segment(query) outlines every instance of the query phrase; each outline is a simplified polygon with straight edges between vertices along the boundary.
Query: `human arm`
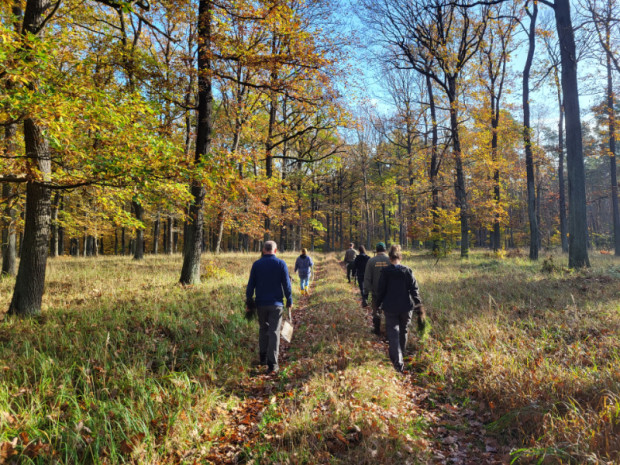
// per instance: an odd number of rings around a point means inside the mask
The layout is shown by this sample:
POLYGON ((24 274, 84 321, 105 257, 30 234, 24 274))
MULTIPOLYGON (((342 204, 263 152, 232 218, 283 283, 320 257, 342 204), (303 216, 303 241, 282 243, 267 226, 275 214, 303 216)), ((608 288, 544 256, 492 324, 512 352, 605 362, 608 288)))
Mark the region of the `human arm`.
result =
POLYGON ((246 306, 247 308, 247 303, 252 301, 256 285, 256 277, 255 266, 253 265, 251 269, 250 275, 246 289, 246 306))
POLYGON ((292 291, 290 277, 286 263, 282 260, 281 280, 281 284, 286 300, 286 307, 288 308, 292 307, 292 291))
POLYGON ((365 269, 364 280, 364 298, 367 298, 369 292, 372 286, 372 278, 371 261, 369 260, 366 265, 365 269))
POLYGON ((419 291, 419 287, 417 281, 414 276, 412 272, 408 273, 410 281, 409 284, 409 293, 414 303, 414 307, 418 307, 422 305, 421 299, 419 291))
POLYGON ((378 284, 378 291, 376 305, 377 308, 380 307, 386 295, 387 291, 387 273, 383 270, 380 275, 380 276, 378 284))

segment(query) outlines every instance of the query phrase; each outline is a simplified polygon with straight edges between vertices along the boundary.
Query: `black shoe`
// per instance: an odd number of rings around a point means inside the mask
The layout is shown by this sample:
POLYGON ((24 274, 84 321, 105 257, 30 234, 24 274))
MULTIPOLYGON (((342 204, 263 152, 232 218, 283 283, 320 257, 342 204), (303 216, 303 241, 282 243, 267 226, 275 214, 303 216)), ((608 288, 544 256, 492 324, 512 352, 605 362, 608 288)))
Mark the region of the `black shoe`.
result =
POLYGON ((276 374, 279 372, 279 366, 275 366, 271 367, 268 367, 266 371, 266 373, 267 375, 276 374))
POLYGON ((268 365, 266 353, 260 353, 259 356, 259 361, 254 363, 254 365, 259 366, 266 366, 268 365))

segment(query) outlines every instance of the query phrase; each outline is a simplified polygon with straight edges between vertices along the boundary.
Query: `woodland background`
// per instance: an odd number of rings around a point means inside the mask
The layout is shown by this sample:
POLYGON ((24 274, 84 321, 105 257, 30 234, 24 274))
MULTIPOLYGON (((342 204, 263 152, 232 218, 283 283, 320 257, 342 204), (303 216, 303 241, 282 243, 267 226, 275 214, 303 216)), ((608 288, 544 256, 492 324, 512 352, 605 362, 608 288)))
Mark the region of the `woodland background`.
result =
POLYGON ((1 14, 2 63, 0 112, 2 124, 3 273, 16 274, 16 256, 23 256, 12 313, 37 313, 47 255, 131 254, 184 252, 181 283, 199 282, 199 254, 204 250, 259 250, 262 239, 275 238, 282 249, 341 250, 350 240, 370 246, 378 239, 410 248, 429 247, 438 255, 459 246, 464 258, 471 246, 491 248, 497 255, 510 248, 529 247, 529 258, 538 259, 539 249, 563 248, 571 267, 589 266, 588 248, 620 254, 620 221, 617 192, 615 79, 618 72, 616 3, 590 0, 571 6, 566 2, 477 2, 469 4, 383 0, 379 2, 293 1, 70 1, 34 0, 3 3, 1 14))
POLYGON ((620 222, 616 157, 619 6, 615 0, 470 1, 418 0, 7 0, 0 2, 0 158, 2 257, 0 344, 0 463, 556 463, 617 463, 620 458, 620 318, 620 222), (371 247, 378 241, 403 244, 406 264, 414 269, 429 316, 429 332, 410 339, 406 376, 396 375, 387 360, 385 344, 368 332, 370 314, 360 308, 355 288, 345 282, 340 253, 351 241, 371 247), (318 265, 310 296, 295 295, 295 341, 282 349, 282 372, 274 379, 256 372, 256 327, 243 319, 243 290, 251 264, 266 239, 274 239, 290 267, 301 247, 307 247, 318 265))

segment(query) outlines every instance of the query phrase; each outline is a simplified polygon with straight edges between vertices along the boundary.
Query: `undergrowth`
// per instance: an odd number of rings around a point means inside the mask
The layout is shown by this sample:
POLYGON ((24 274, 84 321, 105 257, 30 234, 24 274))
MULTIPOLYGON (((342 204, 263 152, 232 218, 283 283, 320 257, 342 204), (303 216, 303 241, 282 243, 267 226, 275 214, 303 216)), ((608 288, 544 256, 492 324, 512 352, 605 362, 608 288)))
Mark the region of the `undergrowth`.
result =
MULTIPOLYGON (((430 393, 425 409, 446 404, 476 409, 490 433, 514 451, 510 459, 520 463, 592 463, 620 461, 620 275, 613 257, 594 257, 591 270, 569 271, 557 266, 546 270, 521 257, 503 258, 476 253, 465 262, 452 255, 441 259, 415 254, 406 259, 416 274, 432 328, 422 341, 412 336, 408 377, 396 376, 368 328, 366 319, 333 257, 314 257, 324 268, 313 285, 307 308, 293 311, 297 327, 278 378, 259 377, 251 364, 256 358, 257 324, 243 319, 243 296, 249 268, 256 254, 205 255, 203 284, 189 288, 177 284, 181 257, 151 256, 140 262, 114 256, 89 259, 64 257, 50 261, 42 316, 31 319, 6 318, 0 325, 0 463, 232 463, 252 460, 256 463, 438 463, 433 455, 432 417, 403 388, 405 381, 430 393)), ((0 308, 7 309, 14 280, 0 279, 0 308)), ((283 254, 291 269, 296 255, 283 254)))
POLYGON ((620 284, 616 271, 619 262, 610 257, 593 257, 592 269, 577 271, 564 269, 556 265, 551 256, 539 263, 520 258, 499 260, 477 252, 467 261, 447 260, 436 266, 436 258, 421 256, 412 257, 407 261, 419 279, 422 294, 434 326, 431 337, 425 342, 415 362, 418 379, 443 388, 451 395, 481 401, 489 416, 488 428, 507 444, 517 445, 512 458, 519 463, 579 463, 620 462, 620 284))

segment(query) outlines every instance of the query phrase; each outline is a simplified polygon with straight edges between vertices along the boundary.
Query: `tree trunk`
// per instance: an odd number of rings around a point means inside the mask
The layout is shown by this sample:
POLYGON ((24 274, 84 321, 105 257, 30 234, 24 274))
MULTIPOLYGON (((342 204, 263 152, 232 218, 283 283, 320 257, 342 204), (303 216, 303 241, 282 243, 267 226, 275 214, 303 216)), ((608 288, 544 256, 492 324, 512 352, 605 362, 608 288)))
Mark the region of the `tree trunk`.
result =
POLYGON ((221 245, 223 236, 224 226, 224 216, 223 212, 219 212, 218 217, 218 231, 216 243, 215 248, 215 253, 218 254, 221 252, 221 245))
POLYGON ((1 275, 15 276, 17 269, 17 251, 16 246, 17 238, 15 225, 17 217, 16 210, 12 207, 13 199, 12 200, 13 190, 11 184, 5 183, 2 187, 2 196, 7 203, 5 210, 5 226, 2 232, 2 268, 1 275))
MULTIPOLYGON (((198 29, 198 86, 198 115, 196 131, 197 135, 194 165, 198 166, 210 152, 213 128, 213 99, 210 50, 211 46, 211 0, 199 0, 198 29)), ((200 284, 201 267, 200 262, 202 251, 203 221, 203 208, 206 191, 200 180, 194 180, 191 186, 191 192, 193 199, 189 211, 189 222, 184 240, 184 257, 180 280, 183 285, 200 284)))
POLYGON ((558 163, 559 203, 560 231, 562 252, 568 252, 567 222, 566 215, 565 183, 564 168, 564 107, 561 98, 561 88, 558 80, 559 117, 558 128, 558 163))
MULTIPOLYGON (((65 242, 65 231, 63 226, 59 224, 58 229, 58 254, 59 256, 64 254, 65 242)), ((59 212, 64 210, 64 196, 62 195, 61 194, 60 199, 59 212)))
POLYGON ((613 89, 612 70, 611 58, 608 53, 607 58, 607 79, 608 83, 607 90, 607 104, 609 132, 609 149, 610 167, 611 189, 611 204, 613 225, 612 232, 614 239, 615 256, 620 256, 620 216, 618 200, 618 188, 616 162, 615 116, 615 98, 613 89))
POLYGON ((169 215, 166 224, 167 231, 166 236, 166 245, 165 247, 166 253, 170 255, 173 254, 173 218, 169 215))
POLYGON ((160 217, 159 213, 158 213, 155 221, 153 227, 153 249, 152 247, 153 254, 157 255, 158 253, 159 240, 160 230, 160 217))
POLYGON ((382 203, 382 212, 384 235, 384 241, 386 245, 389 244, 389 231, 388 222, 386 214, 386 205, 384 200, 382 203))
POLYGON ((531 143, 531 132, 529 96, 529 80, 531 67, 535 50, 535 45, 536 21, 538 10, 538 5, 534 1, 532 14, 530 15, 529 46, 526 62, 523 73, 523 97, 522 95, 524 118, 524 126, 523 133, 526 159, 527 192, 528 214, 530 229, 530 247, 529 258, 537 261, 538 257, 539 232, 536 211, 536 202, 535 183, 533 155, 531 143))
MULTIPOLYGON (((493 96, 491 100, 492 114, 491 124, 492 130, 491 149, 494 166, 493 182, 494 186, 494 200, 496 204, 496 208, 499 210, 501 203, 500 172, 497 166, 498 160, 498 131, 500 115, 499 108, 499 97, 495 103, 493 96)), ((501 239, 499 212, 494 217, 492 237, 493 250, 498 251, 500 247, 501 239)))
POLYGON ((567 165, 568 173, 569 208, 569 268, 590 267, 587 248, 587 228, 586 205, 585 176, 578 90, 576 52, 570 10, 569 0, 555 0, 554 9, 561 54, 562 72, 562 85, 566 122, 567 165))
POLYGON ((178 227, 178 223, 177 219, 173 219, 173 229, 172 238, 173 236, 172 247, 173 253, 177 253, 178 249, 179 235, 178 227))
MULTIPOLYGON (((24 316, 40 314, 42 298, 44 291, 45 276, 49 245, 50 210, 51 190, 40 183, 48 180, 51 173, 51 161, 49 149, 42 130, 32 119, 28 118, 24 123, 24 135, 27 160, 31 170, 38 170, 42 179, 29 181, 27 185, 26 196, 26 214, 21 257, 12 300, 7 314, 24 316)), ((29 0, 26 7, 24 26, 25 30, 38 24, 42 21, 43 15, 49 6, 49 2, 44 0, 29 0)))
POLYGON ((121 230, 121 254, 124 255, 125 255, 126 242, 125 233, 125 227, 122 227, 121 230))
MULTIPOLYGON (((137 227, 136 232, 134 246, 134 259, 139 260, 144 259, 144 229, 141 227, 137 227)), ((144 209, 140 203, 136 201, 132 201, 135 216, 138 221, 142 223, 144 215, 144 209)))
POLYGON ((461 258, 468 258, 469 246, 468 203, 465 177, 462 160, 462 156, 458 123, 456 79, 451 77, 448 81, 449 85, 450 121, 453 149, 453 154, 455 162, 456 175, 455 190, 457 205, 460 209, 461 237, 461 258))
POLYGON ((431 163, 430 168, 431 198, 433 225, 433 242, 432 249, 434 254, 439 254, 439 226, 438 222, 439 198, 438 175, 439 171, 438 144, 438 126, 436 112, 436 108, 431 77, 427 73, 426 79, 429 101, 429 107, 431 114, 431 163))
POLYGON ((77 238, 71 238, 70 241, 70 255, 74 257, 78 257, 79 255, 79 242, 77 238))
POLYGON ((371 250, 372 232, 371 224, 370 219, 370 209, 368 191, 368 180, 367 167, 366 160, 362 160, 362 165, 363 192, 364 209, 364 213, 366 218, 366 246, 369 251, 371 250))
MULTIPOLYGON (((16 211, 13 207, 14 198, 13 200, 14 190, 10 183, 5 183, 2 187, 2 197, 6 202, 4 226, 2 233, 2 268, 0 275, 16 276, 17 250, 16 221, 17 220, 16 211)), ((6 160, 15 157, 15 143, 14 139, 17 131, 17 123, 9 124, 5 127, 4 148, 4 156, 6 160)), ((12 12, 14 16, 14 27, 17 33, 20 31, 22 13, 20 1, 15 0, 13 4, 12 12)), ((12 82, 6 82, 7 89, 12 86, 12 82)))
POLYGON ((54 258, 58 256, 58 250, 59 246, 58 241, 58 213, 60 198, 61 196, 59 192, 55 192, 54 199, 52 204, 51 217, 51 226, 50 255, 54 258))

